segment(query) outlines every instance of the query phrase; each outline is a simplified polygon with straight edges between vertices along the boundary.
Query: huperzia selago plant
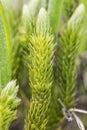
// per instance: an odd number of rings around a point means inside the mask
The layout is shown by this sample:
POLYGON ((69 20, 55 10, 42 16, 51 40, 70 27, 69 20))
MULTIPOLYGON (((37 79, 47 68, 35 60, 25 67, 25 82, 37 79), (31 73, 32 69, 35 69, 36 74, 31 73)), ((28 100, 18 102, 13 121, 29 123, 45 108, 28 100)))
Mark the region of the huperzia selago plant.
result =
POLYGON ((20 95, 25 98, 22 99, 26 102, 27 97, 32 99, 28 100, 29 104, 26 105, 28 113, 26 115, 26 119, 24 119, 24 130, 61 130, 64 122, 65 118, 62 112, 62 108, 60 102, 57 101, 59 98, 67 108, 70 109, 75 106, 76 102, 76 97, 75 99, 76 91, 76 76, 77 78, 76 71, 78 66, 77 63, 79 53, 79 49, 81 41, 81 37, 83 30, 83 24, 85 11, 85 7, 83 3, 78 2, 78 3, 72 0, 38 0, 29 0, 28 4, 23 5, 23 1, 19 1, 20 6, 15 8, 12 0, 0 0, 0 130, 8 130, 11 122, 17 118, 17 108, 21 101, 17 97, 18 87, 20 95), (27 88, 24 86, 30 87, 31 91, 27 88), (16 80, 18 84, 19 82, 19 87, 16 84, 16 80), (71 7, 73 9, 70 11, 71 7))
POLYGON ((46 126, 48 119, 48 112, 51 99, 51 91, 53 83, 53 71, 52 62, 54 46, 53 42, 54 38, 54 37, 51 32, 50 28, 49 19, 47 12, 42 8, 39 13, 36 24, 35 29, 35 31, 30 37, 29 52, 30 50, 29 61, 29 69, 30 85, 32 89, 32 97, 30 105, 30 109, 28 114, 28 118, 25 125, 25 129, 28 130, 35 130, 33 129, 39 130, 39 129, 43 130, 47 127, 46 126))

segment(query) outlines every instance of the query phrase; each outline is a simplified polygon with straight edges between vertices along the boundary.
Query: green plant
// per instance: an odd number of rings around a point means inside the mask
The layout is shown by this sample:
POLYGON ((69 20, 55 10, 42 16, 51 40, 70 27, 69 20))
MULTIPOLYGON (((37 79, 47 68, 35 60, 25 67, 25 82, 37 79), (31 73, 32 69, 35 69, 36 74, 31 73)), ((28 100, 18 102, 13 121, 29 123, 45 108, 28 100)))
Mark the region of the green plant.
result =
POLYGON ((10 83, 11 77, 12 68, 11 65, 11 45, 9 31, 8 26, 5 15, 3 7, 0 1, 0 130, 8 130, 11 123, 15 118, 16 120, 17 108, 20 103, 20 100, 16 97, 17 95, 18 90, 18 86, 17 86, 15 81, 11 81, 10 83))
POLYGON ((35 29, 35 33, 31 35, 30 40, 29 49, 30 53, 29 60, 29 69, 30 85, 32 89, 32 96, 30 109, 28 115, 28 117, 25 127, 26 130, 30 129, 29 130, 35 129, 38 130, 40 129, 43 130, 47 127, 46 126, 48 119, 48 110, 51 98, 51 91, 53 79, 53 74, 52 61, 54 45, 53 44, 53 36, 50 31, 50 27, 49 20, 47 13, 44 9, 41 9, 38 16, 35 29), (44 16, 44 20, 43 18, 44 16), (44 116, 43 114, 44 112, 44 116))
POLYGON ((53 0, 30 0, 27 4, 23 5, 21 0, 21 5, 16 13, 15 6, 14 8, 11 0, 5 1, 6 0, 1 0, 0 5, 0 15, 1 13, 0 22, 0 28, 2 33, 0 33, 0 60, 1 58, 0 67, 0 81, 1 87, 6 86, 6 88, 2 89, 0 99, 1 109, 5 111, 3 117, 1 121, 1 130, 7 130, 11 122, 15 119, 17 110, 15 109, 19 104, 20 100, 16 97, 18 89, 16 85, 15 81, 10 82, 7 86, 5 85, 12 79, 17 79, 17 83, 19 83, 20 89, 20 93, 23 89, 21 96, 25 97, 23 102, 26 102, 26 95, 30 98, 29 103, 29 108, 25 108, 28 110, 28 114, 26 117, 24 130, 54 130, 58 129, 58 130, 62 129, 64 118, 60 104, 58 102, 58 98, 60 98, 66 106, 69 109, 75 106, 76 101, 75 97, 76 93, 76 77, 77 61, 79 52, 80 43, 82 32, 83 23, 84 21, 85 7, 83 3, 78 2, 78 5, 75 1, 53 0), (8 118, 6 123, 5 120, 6 114, 9 114, 8 118), (46 4, 46 9, 40 7, 46 4), (31 87, 31 92, 30 89, 25 88, 25 86, 31 87), (7 104, 2 105, 5 99, 7 104), (7 95, 3 96, 5 92, 7 95), (66 4, 63 6, 64 2, 66 4), (10 102, 12 104, 9 106, 10 102), (8 112, 6 111, 8 107, 8 112), (72 6, 72 10, 70 10, 72 6), (8 9, 11 8, 11 10, 8 9))
POLYGON ((11 123, 11 122, 17 118, 17 114, 16 116, 17 112, 17 108, 20 103, 20 99, 16 97, 17 95, 18 90, 18 86, 17 86, 15 81, 12 81, 8 83, 5 88, 4 87, 0 94, 0 118, 1 116, 0 121, 0 130, 8 130, 11 123))
POLYGON ((3 8, 0 2, 0 43, 3 43, 1 44, 0 45, 0 87, 1 85, 0 89, 7 84, 7 83, 11 78, 11 47, 9 34, 8 25, 7 25, 5 16, 3 8))
POLYGON ((84 15, 84 6, 82 3, 76 10, 75 12, 70 19, 67 24, 64 30, 60 35, 58 44, 59 48, 58 65, 58 76, 59 74, 58 82, 59 88, 58 86, 59 90, 59 97, 61 97, 61 98, 67 106, 69 108, 73 106, 75 102, 74 103, 75 93, 76 95, 75 91, 76 83, 75 84, 76 78, 76 61, 78 53, 78 49, 80 45, 81 29, 83 19, 84 15), (70 102, 69 104, 67 103, 70 102))
POLYGON ((50 18, 49 16, 51 26, 52 28, 53 33, 57 33, 60 25, 60 21, 62 12, 63 4, 63 0, 59 1, 61 0, 50 0, 49 2, 48 11, 50 18))

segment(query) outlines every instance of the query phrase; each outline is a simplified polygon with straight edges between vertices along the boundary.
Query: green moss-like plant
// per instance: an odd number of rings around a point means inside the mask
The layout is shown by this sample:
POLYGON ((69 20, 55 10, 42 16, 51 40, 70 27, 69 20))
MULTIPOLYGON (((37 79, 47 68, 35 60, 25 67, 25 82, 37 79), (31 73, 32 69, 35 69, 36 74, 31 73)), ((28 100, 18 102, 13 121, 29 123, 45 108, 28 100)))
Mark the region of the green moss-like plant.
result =
POLYGON ((47 129, 51 130, 59 128, 58 129, 60 130, 64 121, 64 119, 61 106, 58 102, 58 98, 60 98, 66 106, 69 109, 75 105, 76 101, 75 97, 76 93, 76 80, 77 74, 76 76, 77 62, 77 57, 79 52, 80 43, 81 39, 80 39, 82 32, 82 26, 85 10, 85 8, 83 4, 81 4, 76 10, 69 20, 68 22, 64 27, 58 39, 57 43, 58 47, 57 60, 57 67, 56 65, 57 70, 56 79, 55 78, 56 85, 54 82, 55 87, 52 90, 52 97, 50 106, 50 110, 49 115, 50 115, 50 119, 48 123, 48 127, 47 129))
POLYGON ((49 106, 51 99, 51 91, 53 80, 53 71, 52 64, 53 52, 54 48, 53 41, 54 38, 52 34, 51 35, 50 27, 49 18, 46 11, 42 8, 40 11, 37 19, 35 32, 31 35, 30 39, 29 48, 30 53, 29 60, 29 73, 30 85, 32 89, 32 97, 30 105, 30 109, 28 115, 25 126, 25 130, 45 130, 48 120, 48 114, 49 106))
MULTIPOLYGON (((41 0, 31 0, 26 4, 24 5, 22 11, 21 10, 20 23, 18 27, 18 31, 16 35, 15 36, 14 38, 13 36, 14 41, 13 46, 14 53, 13 54, 13 63, 12 61, 13 69, 12 67, 13 72, 12 77, 15 79, 16 78, 21 88, 22 87, 23 89, 23 86, 29 86, 28 83, 28 68, 26 64, 27 64, 27 62, 25 56, 25 54, 26 56, 28 52, 27 47, 27 45, 29 41, 29 37, 30 35, 33 31, 35 25, 36 17, 40 8, 41 4, 41 0), (21 76, 24 75, 24 77, 21 76), (16 42, 16 46, 15 44, 16 42)), ((19 20, 19 19, 17 16, 18 20, 19 20)))
MULTIPOLYGON (((58 102, 58 98, 60 98, 66 106, 69 109, 74 106, 76 101, 75 97, 76 93, 76 78, 77 60, 78 52, 80 44, 80 39, 82 32, 82 25, 84 16, 85 8, 83 4, 79 5, 75 12, 74 11, 77 5, 75 1, 66 0, 68 1, 60 0, 31 0, 26 4, 22 7, 22 6, 16 12, 11 0, 1 0, 0 3, 0 85, 1 89, 0 102, 0 130, 8 130, 11 123, 16 117, 17 110, 16 109, 20 102, 20 101, 17 97, 18 88, 15 81, 11 81, 7 86, 5 85, 12 79, 17 79, 17 83, 19 83, 20 87, 22 86, 25 92, 31 97, 30 91, 26 90, 25 86, 30 86, 32 91, 32 97, 28 105, 28 113, 27 117, 25 121, 25 125, 24 130, 54 130, 58 129, 58 130, 62 129, 63 119, 65 119, 63 115, 61 106, 58 102), (60 20, 64 24, 62 28, 60 28, 60 20), (65 13, 62 13, 63 5, 65 1, 64 8, 65 13), (40 7, 46 5, 46 10, 40 7), (71 7, 72 5, 72 9, 70 12, 71 7), (6 86, 4 89, 1 88, 6 86)), ((22 5, 22 1, 20 1, 21 5, 22 5)))
POLYGON ((58 50, 59 48, 58 57, 58 97, 61 98, 61 99, 67 107, 68 109, 74 106, 76 101, 75 99, 76 91, 76 76, 77 78, 76 72, 77 66, 76 61, 77 63, 77 57, 79 52, 78 52, 80 45, 80 40, 82 28, 81 29, 82 25, 83 19, 84 18, 85 8, 83 4, 80 4, 74 13, 71 17, 64 29, 64 30, 60 35, 58 43, 58 50))
POLYGON ((1 91, 0 96, 0 118, 1 116, 0 121, 0 130, 8 130, 10 126, 10 125, 12 122, 14 120, 18 117, 16 116, 17 112, 17 108, 20 103, 20 99, 16 97, 18 92, 18 88, 20 87, 17 86, 15 81, 12 81, 8 83, 5 88, 1 91))

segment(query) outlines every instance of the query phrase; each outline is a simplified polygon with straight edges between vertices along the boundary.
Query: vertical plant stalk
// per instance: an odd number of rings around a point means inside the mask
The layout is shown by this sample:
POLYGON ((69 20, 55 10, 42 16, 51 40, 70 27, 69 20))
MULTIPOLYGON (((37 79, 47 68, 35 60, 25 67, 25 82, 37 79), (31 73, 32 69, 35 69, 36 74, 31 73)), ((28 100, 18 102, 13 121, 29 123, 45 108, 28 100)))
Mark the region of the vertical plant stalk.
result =
POLYGON ((78 8, 77 8, 72 16, 68 22, 64 30, 60 35, 59 41, 58 44, 59 49, 58 60, 58 84, 59 96, 67 107, 68 108, 73 107, 75 104, 76 86, 76 75, 77 77, 76 72, 76 64, 78 53, 78 49, 80 45, 81 29, 84 16, 85 10, 84 5, 82 4, 80 4, 78 8))
POLYGON ((63 2, 65 0, 51 0, 49 1, 48 10, 50 21, 52 28, 53 33, 57 33, 59 29, 60 25, 61 18, 62 16, 63 2))
POLYGON ((29 71, 30 85, 32 89, 32 99, 30 104, 30 108, 26 122, 25 126, 25 130, 45 130, 48 120, 48 111, 51 98, 51 91, 53 80, 53 71, 52 64, 53 52, 54 48, 53 41, 54 38, 52 34, 51 35, 49 20, 47 12, 43 9, 41 9, 38 16, 36 24, 36 28, 35 33, 32 34, 30 38, 29 50, 30 52, 29 61, 29 71))

